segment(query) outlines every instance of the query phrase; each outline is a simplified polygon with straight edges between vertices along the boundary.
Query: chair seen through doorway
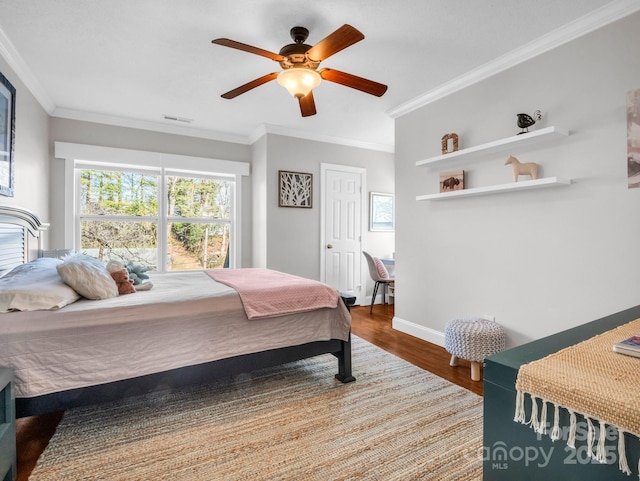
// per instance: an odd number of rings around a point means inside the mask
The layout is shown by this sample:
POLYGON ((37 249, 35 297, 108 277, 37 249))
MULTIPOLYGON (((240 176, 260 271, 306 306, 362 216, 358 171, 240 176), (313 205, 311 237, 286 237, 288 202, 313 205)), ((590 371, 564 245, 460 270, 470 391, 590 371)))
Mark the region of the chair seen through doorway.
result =
POLYGON ((372 296, 370 308, 370 313, 372 313, 373 306, 380 286, 382 285, 383 289, 382 293, 383 297, 383 303, 386 303, 386 290, 388 286, 394 286, 395 281, 394 276, 390 275, 388 271, 380 259, 371 255, 367 252, 363 251, 364 258, 366 258, 371 278, 375 283, 372 296))

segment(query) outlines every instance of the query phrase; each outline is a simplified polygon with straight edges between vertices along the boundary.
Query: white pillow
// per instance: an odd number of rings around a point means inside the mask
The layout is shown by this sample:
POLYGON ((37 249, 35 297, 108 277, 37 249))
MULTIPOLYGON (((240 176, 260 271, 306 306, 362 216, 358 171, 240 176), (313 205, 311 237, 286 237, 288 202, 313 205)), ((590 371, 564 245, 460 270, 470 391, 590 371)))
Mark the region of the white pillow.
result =
POLYGON ((39 258, 16 267, 0 278, 0 312, 46 310, 58 309, 77 301, 81 296, 65 283, 55 268, 63 262, 59 259, 51 258, 39 258))
POLYGON ((116 284, 104 265, 98 259, 81 254, 74 254, 64 258, 61 264, 57 266, 57 270, 60 275, 66 284, 73 288, 79 294, 88 299, 105 299, 118 296, 118 289, 116 284))

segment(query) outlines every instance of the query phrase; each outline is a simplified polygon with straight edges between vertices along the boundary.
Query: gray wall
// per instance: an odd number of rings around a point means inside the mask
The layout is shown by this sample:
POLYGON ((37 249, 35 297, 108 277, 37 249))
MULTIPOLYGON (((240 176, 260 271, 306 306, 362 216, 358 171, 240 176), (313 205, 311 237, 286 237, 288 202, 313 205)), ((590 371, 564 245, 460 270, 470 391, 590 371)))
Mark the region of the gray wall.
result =
MULTIPOLYGON (((640 240, 640 189, 627 189, 626 138, 626 91, 640 88, 640 14, 633 15, 406 115, 396 120, 397 242, 397 289, 395 326, 438 342, 446 322, 452 317, 491 314, 508 329, 508 344, 517 344, 578 325, 640 303, 640 268, 635 252, 640 240), (533 129, 554 125, 572 131, 566 139, 512 152, 519 160, 537 162, 541 167, 541 177, 560 176, 574 179, 574 184, 564 187, 434 202, 416 201, 415 196, 438 192, 438 173, 449 169, 446 165, 433 169, 415 166, 416 161, 440 154, 440 137, 447 132, 458 132, 462 149, 517 134, 514 114, 541 109, 544 117, 533 129)), ((503 165, 508 153, 460 165, 467 173, 469 188, 511 182, 511 168, 503 165)))
MULTIPOLYGON (((0 71, 16 89, 15 163, 15 182, 14 197, 0 196, 0 203, 19 206, 36 213, 42 222, 50 222, 49 199, 49 145, 48 140, 49 118, 47 113, 0 55, 0 71)), ((49 244, 47 236, 45 234, 45 247, 49 244)))
MULTIPOLYGON (((367 191, 387 192, 394 193, 394 154, 384 152, 288 137, 267 133, 266 146, 267 177, 265 198, 261 200, 266 207, 267 228, 266 237, 267 267, 314 279, 320 279, 321 234, 320 197, 320 164, 327 163, 366 168, 367 191), (311 209, 282 208, 278 206, 278 170, 286 170, 313 173, 313 201, 311 209)), ((375 255, 390 255, 395 249, 395 236, 393 232, 372 232, 364 231, 363 246, 375 255)), ((372 284, 368 278, 367 292, 372 291, 372 284)))

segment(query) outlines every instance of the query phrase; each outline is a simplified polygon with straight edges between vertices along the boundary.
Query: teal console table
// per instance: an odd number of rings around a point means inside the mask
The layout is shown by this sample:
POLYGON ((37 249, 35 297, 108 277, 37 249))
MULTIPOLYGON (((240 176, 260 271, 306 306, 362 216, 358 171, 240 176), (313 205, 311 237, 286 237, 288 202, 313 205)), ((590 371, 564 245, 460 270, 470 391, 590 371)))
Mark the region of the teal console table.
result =
POLYGON ((13 481, 17 475, 16 466, 16 439, 15 416, 15 401, 13 393, 13 370, 10 368, 0 367, 0 477, 5 481, 13 481))
MULTIPOLYGON (((576 437, 576 450, 566 446, 566 435, 553 443, 548 434, 536 434, 530 426, 514 422, 516 392, 515 383, 520 366, 548 355, 634 320, 640 318, 640 305, 603 318, 517 347, 485 358, 484 377, 484 431, 483 454, 483 481, 549 481, 553 480, 572 481, 612 481, 638 479, 638 464, 640 456, 640 440, 634 436, 625 435, 627 460, 633 474, 629 477, 618 469, 617 435, 607 439, 608 462, 603 464, 588 457, 586 445, 586 420, 578 415, 579 432, 576 437)), ((560 426, 569 426, 569 415, 566 410, 560 408, 560 426)), ((527 395, 525 405, 528 420, 530 415, 531 405, 527 395)), ((553 413, 550 407, 546 419, 553 420, 553 413)))

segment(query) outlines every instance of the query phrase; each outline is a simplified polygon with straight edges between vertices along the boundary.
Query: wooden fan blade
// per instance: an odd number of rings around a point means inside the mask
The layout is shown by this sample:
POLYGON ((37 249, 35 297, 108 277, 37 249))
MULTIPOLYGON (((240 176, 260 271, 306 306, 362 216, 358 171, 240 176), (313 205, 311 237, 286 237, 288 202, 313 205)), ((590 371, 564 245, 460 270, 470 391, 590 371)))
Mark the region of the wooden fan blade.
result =
POLYGON ((224 99, 232 99, 248 91, 266 83, 277 78, 278 74, 277 72, 273 72, 275 73, 270 73, 263 76, 245 84, 234 89, 221 95, 224 99))
POLYGON ((322 61, 340 51, 364 39, 364 35, 358 30, 350 25, 345 24, 319 42, 307 51, 307 56, 312 60, 318 62, 322 61))
POLYGON ((301 111, 302 117, 305 117, 314 115, 317 113, 316 110, 315 103, 312 90, 306 96, 299 98, 299 103, 301 111))
POLYGON ((380 97, 385 93, 388 87, 385 85, 360 77, 340 71, 332 69, 322 69, 318 71, 323 79, 329 81, 362 91, 363 92, 380 97))
POLYGON ((246 44, 225 38, 213 39, 212 43, 244 51, 265 57, 279 62, 284 60, 284 57, 278 54, 246 44))

